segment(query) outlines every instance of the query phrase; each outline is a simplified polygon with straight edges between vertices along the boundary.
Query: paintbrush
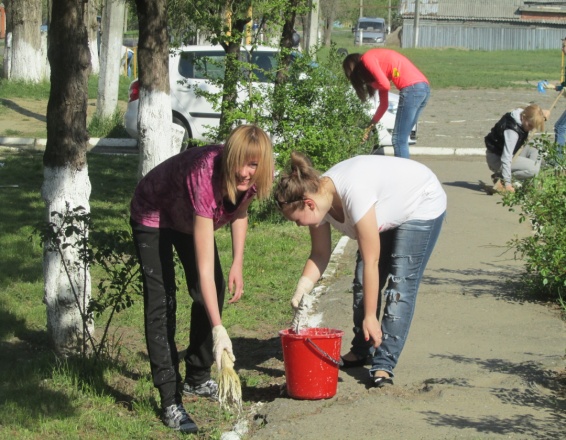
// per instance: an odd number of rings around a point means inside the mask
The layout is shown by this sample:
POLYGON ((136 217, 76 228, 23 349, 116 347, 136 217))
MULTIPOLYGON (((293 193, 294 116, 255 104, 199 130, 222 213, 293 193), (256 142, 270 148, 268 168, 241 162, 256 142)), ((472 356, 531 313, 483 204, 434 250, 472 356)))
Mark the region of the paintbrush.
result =
POLYGON ((227 351, 224 350, 222 354, 220 375, 218 383, 219 388, 218 393, 219 402, 221 406, 229 410, 235 408, 239 414, 242 409, 242 396, 241 383, 238 375, 234 369, 234 363, 230 358, 227 351))

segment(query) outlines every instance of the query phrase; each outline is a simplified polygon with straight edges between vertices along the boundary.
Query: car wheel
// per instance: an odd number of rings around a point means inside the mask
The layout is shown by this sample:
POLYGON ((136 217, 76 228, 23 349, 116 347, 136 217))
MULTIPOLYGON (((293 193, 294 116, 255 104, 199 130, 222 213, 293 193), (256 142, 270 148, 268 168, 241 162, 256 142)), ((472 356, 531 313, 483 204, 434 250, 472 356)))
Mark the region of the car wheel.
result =
POLYGON ((181 147, 180 151, 183 151, 192 146, 190 140, 189 132, 182 120, 175 116, 173 116, 173 123, 178 125, 182 127, 184 131, 181 147))

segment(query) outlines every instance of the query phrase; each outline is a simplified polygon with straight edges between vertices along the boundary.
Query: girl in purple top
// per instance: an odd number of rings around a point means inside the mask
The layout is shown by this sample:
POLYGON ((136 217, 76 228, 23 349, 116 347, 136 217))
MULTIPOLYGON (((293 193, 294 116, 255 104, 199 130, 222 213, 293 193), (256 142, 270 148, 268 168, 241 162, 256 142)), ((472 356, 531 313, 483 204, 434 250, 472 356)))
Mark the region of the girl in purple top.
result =
POLYGON ((234 361, 231 340, 222 324, 221 315, 226 287, 213 232, 228 223, 231 228, 233 261, 228 278, 228 287, 233 296, 229 303, 238 301, 244 292, 242 274, 244 246, 248 223, 247 209, 254 198, 265 199, 270 195, 274 170, 272 145, 267 134, 255 125, 242 125, 232 131, 224 145, 213 145, 190 149, 168 159, 151 170, 137 185, 131 204, 131 222, 135 245, 143 272, 145 329, 147 346, 154 384, 159 390, 163 412, 162 419, 167 426, 185 432, 197 432, 198 428, 183 408, 181 392, 177 389, 181 379, 175 339, 176 316, 176 287, 173 254, 174 248, 184 268, 188 289, 193 301, 191 312, 190 340, 185 358, 186 372, 182 393, 217 398, 218 385, 210 377, 210 366, 216 361, 218 368, 224 349, 234 361))

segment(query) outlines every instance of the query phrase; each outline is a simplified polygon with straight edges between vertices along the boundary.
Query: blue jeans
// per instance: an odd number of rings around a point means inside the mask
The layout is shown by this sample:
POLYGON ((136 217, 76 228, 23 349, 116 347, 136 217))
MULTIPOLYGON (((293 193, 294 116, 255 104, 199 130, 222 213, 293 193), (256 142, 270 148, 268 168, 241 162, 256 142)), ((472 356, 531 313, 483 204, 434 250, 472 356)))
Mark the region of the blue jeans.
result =
POLYGON ((353 306, 354 334, 351 351, 359 358, 372 356, 372 366, 370 370, 370 376, 377 370, 387 371, 393 378, 393 372, 408 335, 415 308, 417 292, 426 266, 440 233, 445 213, 433 220, 415 220, 409 221, 391 230, 380 233, 379 290, 380 294, 378 303, 377 316, 379 320, 383 297, 386 301, 381 322, 383 337, 381 345, 374 351, 371 340, 365 341, 362 327, 364 318, 362 281, 363 277, 363 262, 358 251, 353 286, 353 306), (381 293, 386 283, 387 285, 382 297, 381 293))
POLYGON ((419 117, 422 111, 426 105, 430 95, 430 89, 428 83, 423 82, 402 88, 399 92, 399 102, 397 110, 395 124, 392 136, 392 142, 394 149, 394 155, 398 157, 410 158, 409 147, 409 140, 412 128, 416 125, 419 117))
POLYGON ((559 156, 563 155, 562 154, 563 148, 566 143, 566 112, 565 110, 556 122, 554 127, 555 135, 555 141, 557 145, 559 156))

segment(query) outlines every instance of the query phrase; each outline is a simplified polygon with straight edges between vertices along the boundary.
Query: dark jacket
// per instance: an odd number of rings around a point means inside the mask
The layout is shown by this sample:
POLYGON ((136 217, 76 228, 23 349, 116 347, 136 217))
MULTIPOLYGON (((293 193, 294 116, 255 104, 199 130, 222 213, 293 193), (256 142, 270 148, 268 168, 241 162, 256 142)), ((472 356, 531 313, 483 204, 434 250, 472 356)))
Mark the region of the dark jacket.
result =
POLYGON ((509 129, 515 131, 518 135, 517 143, 514 147, 513 152, 514 155, 526 141, 529 133, 523 129, 515 120, 509 112, 504 115, 494 126, 485 138, 486 149, 500 156, 502 155, 504 149, 505 143, 504 131, 509 129))

